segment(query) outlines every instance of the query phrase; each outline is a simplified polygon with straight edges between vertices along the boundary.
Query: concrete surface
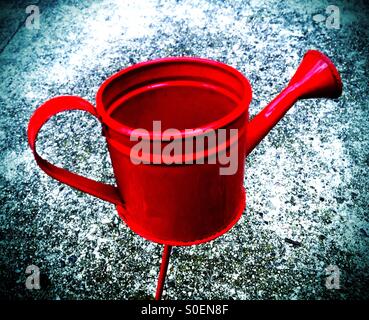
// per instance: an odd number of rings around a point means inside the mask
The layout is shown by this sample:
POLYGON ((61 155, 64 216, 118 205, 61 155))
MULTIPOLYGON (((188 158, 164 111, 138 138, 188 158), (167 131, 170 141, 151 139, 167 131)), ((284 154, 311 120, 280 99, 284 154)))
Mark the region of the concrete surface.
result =
MULTIPOLYGON (((150 298, 154 293, 162 248, 137 236, 122 223, 111 205, 62 185, 44 174, 36 165, 26 142, 26 127, 32 112, 44 101, 56 95, 75 94, 92 101, 99 85, 111 74, 137 62, 165 56, 201 56, 225 62, 237 68, 248 77, 253 87, 253 99, 250 109, 253 116, 286 85, 306 50, 321 49, 335 62, 343 77, 344 93, 339 100, 310 100, 299 102, 250 156, 246 165, 247 208, 242 218, 230 232, 214 241, 195 247, 175 248, 170 264, 167 285, 164 296, 168 299, 369 299, 369 182, 368 9, 364 4, 335 1, 341 12, 340 29, 329 29, 324 22, 313 21, 313 15, 325 13, 328 2, 322 1, 209 1, 203 0, 179 1, 89 1, 62 0, 54 4, 42 1, 18 1, 1 4, 0 47, 0 297, 6 299, 131 299, 150 298), (26 266, 37 265, 41 272, 41 290, 25 289, 26 266), (40 29, 28 29, 23 25, 27 16, 24 9, 30 4, 38 4, 40 11, 40 29), (335 264, 341 271, 339 290, 327 290, 325 268, 335 264)), ((101 181, 114 182, 109 160, 99 124, 83 112, 70 112, 56 117, 43 128, 38 145, 42 155, 57 164, 101 181)))

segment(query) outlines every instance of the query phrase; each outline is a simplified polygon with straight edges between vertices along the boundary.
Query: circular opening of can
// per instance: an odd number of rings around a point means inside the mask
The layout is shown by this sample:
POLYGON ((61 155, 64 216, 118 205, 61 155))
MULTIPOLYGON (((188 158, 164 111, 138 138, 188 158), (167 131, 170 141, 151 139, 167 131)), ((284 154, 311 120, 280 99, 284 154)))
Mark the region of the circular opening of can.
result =
POLYGON ((172 128, 178 130, 178 136, 170 134, 170 138, 184 138, 202 134, 207 130, 211 129, 215 130, 227 126, 248 110, 248 106, 251 100, 251 87, 247 79, 235 69, 225 64, 207 59, 178 57, 180 58, 165 58, 137 64, 121 71, 107 79, 101 86, 97 94, 97 111, 103 123, 109 128, 119 133, 130 136, 134 136, 137 129, 145 129, 147 136, 140 131, 140 138, 151 139, 166 139, 164 130, 172 128), (153 126, 154 121, 160 122, 160 131, 156 131, 153 126))

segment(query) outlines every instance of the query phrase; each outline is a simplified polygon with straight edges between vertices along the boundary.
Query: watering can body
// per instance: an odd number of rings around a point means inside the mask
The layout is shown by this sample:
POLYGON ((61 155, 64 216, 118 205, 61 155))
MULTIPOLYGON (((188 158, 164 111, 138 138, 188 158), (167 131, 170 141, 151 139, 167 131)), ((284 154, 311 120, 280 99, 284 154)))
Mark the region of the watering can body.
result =
POLYGON ((56 97, 46 102, 36 110, 30 121, 28 132, 29 143, 38 164, 44 171, 61 182, 115 204, 121 217, 134 232, 154 242, 171 245, 193 245, 211 240, 223 234, 237 222, 245 208, 244 171, 245 158, 298 99, 320 97, 338 98, 342 90, 342 85, 338 72, 330 60, 318 51, 310 50, 306 54, 295 75, 285 89, 253 119, 249 120, 248 107, 251 100, 251 87, 247 79, 235 69, 222 63, 200 58, 167 58, 141 63, 118 72, 103 83, 96 96, 96 108, 81 98, 69 96, 56 97), (36 151, 36 138, 41 127, 50 117, 59 112, 74 109, 85 110, 98 118, 102 125, 111 159, 117 186, 113 186, 91 180, 53 165, 40 157, 36 151), (220 174, 224 164, 217 156, 221 152, 234 155, 233 160, 237 165, 230 174, 220 174), (214 133, 217 141, 221 130, 237 132, 236 136, 228 136, 213 148, 206 137, 206 132, 214 133), (175 141, 179 145, 180 155, 165 154, 165 149, 175 141), (200 153, 193 146, 193 142, 202 136, 204 149, 200 153), (132 151, 139 142, 151 147, 133 155, 132 151), (160 132, 152 127, 155 121, 160 121, 160 132), (187 141, 193 141, 188 149, 187 141), (201 130, 185 131, 192 128, 201 130))

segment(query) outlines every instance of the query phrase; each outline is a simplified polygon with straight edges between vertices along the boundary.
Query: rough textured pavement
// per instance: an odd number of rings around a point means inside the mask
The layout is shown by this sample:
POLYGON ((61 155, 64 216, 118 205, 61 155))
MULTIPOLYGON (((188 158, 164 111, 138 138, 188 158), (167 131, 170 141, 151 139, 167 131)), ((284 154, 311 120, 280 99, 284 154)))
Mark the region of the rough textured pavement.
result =
MULTIPOLYGON (((246 167, 247 208, 242 218, 229 233, 209 243, 192 247, 175 248, 171 260, 164 298, 169 299, 369 299, 369 180, 368 9, 362 4, 335 1, 341 13, 339 29, 328 28, 325 23, 314 21, 313 15, 325 13, 328 2, 322 1, 226 1, 87 1, 65 0, 52 4, 42 1, 14 1, 10 4, 1 3, 0 53, 0 297, 8 299, 136 299, 152 297, 155 290, 162 247, 148 242, 131 232, 118 217, 113 206, 63 185, 44 174, 36 165, 26 141, 26 127, 32 112, 44 101, 56 95, 75 94, 92 101, 99 85, 111 74, 137 62, 167 56, 201 56, 221 61, 236 67, 248 77, 253 87, 253 99, 250 109, 253 116, 286 85, 306 50, 318 49, 330 56, 340 70, 344 85, 344 95, 338 100, 306 100, 298 103, 249 157, 246 167), (26 266, 37 265, 41 272, 41 289, 30 291, 25 288, 26 266), (38 4, 40 11, 40 29, 27 29, 24 25, 27 4, 38 4), (327 290, 325 268, 335 264, 340 270, 340 290, 327 290)), ((81 112, 68 112, 50 121, 42 131, 38 145, 42 155, 57 164, 101 181, 115 183, 100 126, 95 119, 81 112)))

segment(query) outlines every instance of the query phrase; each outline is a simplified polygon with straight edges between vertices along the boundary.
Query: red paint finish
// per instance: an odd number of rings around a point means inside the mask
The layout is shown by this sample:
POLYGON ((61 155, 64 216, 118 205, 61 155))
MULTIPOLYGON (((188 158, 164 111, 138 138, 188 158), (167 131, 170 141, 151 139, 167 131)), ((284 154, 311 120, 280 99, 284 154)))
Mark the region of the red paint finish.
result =
POLYGON ((155 298, 155 300, 161 300, 163 290, 169 262, 170 255, 172 247, 173 246, 167 245, 164 246, 164 247, 160 269, 157 288, 155 298))
MULTIPOLYGON (((311 50, 307 52, 299 68, 287 87, 263 110, 253 120, 249 121, 248 108, 251 98, 251 88, 247 79, 235 69, 222 63, 198 58, 165 58, 138 64, 118 72, 103 83, 96 96, 96 109, 88 102, 79 97, 63 96, 51 99, 38 108, 31 118, 28 129, 29 144, 40 167, 52 177, 75 188, 115 204, 119 214, 133 231, 149 240, 168 245, 193 245, 211 240, 223 234, 237 222, 245 208, 245 191, 243 187, 245 158, 297 100, 305 98, 324 97, 334 98, 340 96, 342 89, 340 76, 330 60, 320 52, 311 50), (93 181, 52 165, 37 154, 35 144, 38 132, 44 123, 52 116, 60 112, 74 109, 87 111, 98 118, 102 124, 113 166, 117 187, 93 181), (190 128, 213 129, 239 129, 237 145, 227 141, 225 148, 238 148, 238 167, 235 175, 219 175, 221 165, 218 160, 215 164, 184 164, 170 165, 152 163, 155 151, 146 155, 151 164, 132 164, 129 151, 138 142, 129 140, 133 130, 137 128, 151 129, 154 120, 162 120, 162 129, 176 128, 182 131, 173 138, 180 140, 193 139, 194 134, 189 134, 183 131, 190 128)), ((156 143, 167 136, 150 131, 143 139, 156 143)), ((185 154, 188 158, 197 159, 198 155, 188 150, 185 154)), ((211 156, 212 150, 207 150, 205 157, 211 156)))
POLYGON ((342 82, 339 73, 331 61, 324 55, 318 51, 314 50, 309 50, 305 55, 303 60, 300 64, 293 77, 286 88, 274 99, 258 114, 253 118, 248 127, 248 133, 247 154, 251 152, 254 148, 267 134, 285 114, 297 100, 309 98, 338 98, 342 92, 342 82))

